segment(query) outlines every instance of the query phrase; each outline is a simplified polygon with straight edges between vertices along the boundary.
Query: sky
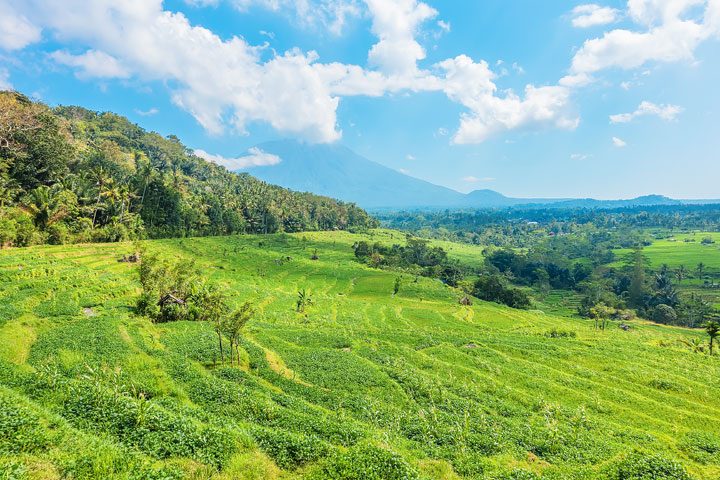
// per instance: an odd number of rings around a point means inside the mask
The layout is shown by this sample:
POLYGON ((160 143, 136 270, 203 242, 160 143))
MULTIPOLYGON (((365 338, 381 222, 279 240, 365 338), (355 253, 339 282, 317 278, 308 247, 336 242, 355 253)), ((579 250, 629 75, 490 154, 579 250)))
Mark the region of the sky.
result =
POLYGON ((564 0, 97 0, 0 0, 0 89, 14 89, 52 105, 81 105, 94 110, 117 112, 147 129, 176 136, 206 159, 230 166, 271 165, 283 161, 255 147, 265 141, 292 138, 311 143, 341 143, 370 159, 407 174, 464 192, 487 188, 515 197, 561 197, 628 198, 648 194, 662 194, 677 198, 720 198, 720 0, 610 0, 594 3, 564 0))

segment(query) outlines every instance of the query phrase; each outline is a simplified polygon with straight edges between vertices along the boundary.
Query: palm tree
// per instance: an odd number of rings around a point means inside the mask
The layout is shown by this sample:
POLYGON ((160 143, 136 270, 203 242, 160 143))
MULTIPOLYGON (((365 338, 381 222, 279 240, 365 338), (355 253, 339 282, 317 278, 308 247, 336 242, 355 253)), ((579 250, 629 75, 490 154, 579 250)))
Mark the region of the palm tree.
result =
POLYGON ((714 320, 710 320, 705 325, 705 330, 710 338, 709 347, 709 352, 712 356, 714 339, 720 334, 720 323, 714 320))
POLYGON ((97 187, 97 198, 92 221, 93 229, 95 227, 98 212, 100 209, 101 200, 105 189, 108 184, 112 183, 112 177, 108 175, 102 167, 98 167, 92 172, 96 182, 95 186, 97 187))
POLYGON ((704 263, 700 262, 696 267, 696 271, 698 275, 699 278, 702 278, 706 267, 704 263))
POLYGON ((34 219, 35 225, 42 230, 59 221, 68 216, 77 205, 77 200, 74 194, 68 190, 64 190, 60 183, 52 187, 45 186, 41 186, 32 191, 28 197, 26 197, 24 204, 24 210, 33 215, 34 219))
POLYGON ((687 272, 685 267, 683 266, 685 265, 680 265, 677 269, 675 273, 675 275, 679 283, 683 283, 682 282, 686 277, 687 272))

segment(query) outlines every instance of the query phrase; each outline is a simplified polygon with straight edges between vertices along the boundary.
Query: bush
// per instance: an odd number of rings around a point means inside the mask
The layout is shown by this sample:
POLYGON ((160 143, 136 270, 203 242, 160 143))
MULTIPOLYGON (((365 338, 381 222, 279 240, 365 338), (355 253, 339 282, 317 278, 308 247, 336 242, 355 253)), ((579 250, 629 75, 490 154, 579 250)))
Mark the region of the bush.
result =
POLYGON ((419 478, 417 472, 399 455, 384 449, 368 444, 360 444, 343 453, 339 453, 333 456, 318 469, 311 478, 317 479, 360 480, 409 480, 419 478))
POLYGON ((30 410, 20 405, 17 399, 9 398, 0 392, 0 455, 13 455, 23 453, 33 453, 46 447, 49 442, 46 432, 42 425, 40 417, 30 410))
POLYGON ((578 334, 574 331, 564 330, 560 330, 554 327, 553 329, 545 333, 545 336, 549 338, 576 338, 578 334))
POLYGON ((676 323, 678 318, 676 311, 670 305, 660 304, 655 307, 652 312, 652 320, 658 323, 671 325, 676 323))
POLYGON ((300 435, 275 429, 257 428, 253 430, 252 434, 259 446, 264 451, 274 460, 276 464, 282 468, 287 469, 297 468, 326 456, 330 450, 330 445, 322 441, 313 435, 300 435))
POLYGON ((656 479, 669 480, 692 480, 692 478, 686 471, 682 465, 677 462, 670 460, 658 455, 650 455, 639 452, 635 452, 624 459, 617 463, 610 477, 613 480, 652 480, 656 479))
POLYGON ((497 275, 483 275, 476 281, 473 292, 473 295, 483 300, 504 304, 513 308, 522 309, 528 309, 531 305, 530 297, 523 290, 506 285, 504 281, 497 275))
POLYGON ((144 452, 161 459, 176 457, 191 458, 203 463, 220 468, 238 448, 238 439, 230 432, 211 426, 200 426, 185 417, 171 413, 156 405, 141 399, 137 400, 123 395, 111 392, 101 387, 73 384, 64 403, 63 415, 77 425, 110 433, 123 442, 136 447, 144 452))
POLYGON ((690 458, 701 464, 716 463, 720 450, 720 437, 714 434, 699 432, 692 432, 684 436, 679 445, 682 450, 687 453, 690 458))

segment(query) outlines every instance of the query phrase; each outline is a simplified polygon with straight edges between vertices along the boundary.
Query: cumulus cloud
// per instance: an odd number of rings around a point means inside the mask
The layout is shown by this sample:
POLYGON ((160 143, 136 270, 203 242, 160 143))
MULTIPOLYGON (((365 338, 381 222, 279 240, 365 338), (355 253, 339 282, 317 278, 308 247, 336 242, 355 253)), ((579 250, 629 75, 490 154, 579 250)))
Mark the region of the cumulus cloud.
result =
POLYGON ((608 7, 602 7, 596 4, 583 4, 575 7, 571 12, 572 18, 572 26, 579 28, 585 28, 613 23, 618 19, 620 12, 616 9, 608 7))
POLYGON ((103 52, 95 50, 90 50, 80 55, 75 55, 71 54, 66 51, 57 51, 50 54, 51 58, 60 64, 76 68, 78 77, 85 78, 128 78, 130 75, 129 71, 121 65, 117 59, 103 52))
POLYGON ((426 55, 425 51, 415 38, 417 30, 422 23, 436 16, 438 12, 427 4, 413 0, 365 0, 372 17, 372 31, 380 40, 371 49, 368 56, 370 64, 376 66, 383 72, 390 75, 414 75, 417 70, 417 62, 424 59, 426 55))
POLYGON ((211 154, 203 150, 195 150, 195 155, 208 161, 225 167, 230 171, 235 171, 252 167, 263 166, 271 166, 281 163, 281 157, 265 152, 257 147, 253 147, 248 150, 248 154, 244 156, 236 158, 228 158, 218 155, 211 154))
POLYGON ((26 16, 20 13, 9 4, 4 2, 0 2, 0 49, 11 51, 21 49, 40 40, 41 36, 41 30, 28 20, 26 16))
MULTIPOLYGON (((440 92, 467 108, 451 141, 458 144, 478 143, 508 131, 551 128, 574 129, 580 120, 572 110, 571 97, 574 89, 591 81, 592 68, 573 70, 556 85, 526 85, 523 91, 502 90, 496 85, 497 77, 486 62, 461 55, 422 69, 419 63, 426 58, 425 50, 418 40, 423 24, 437 17, 438 11, 420 0, 363 0, 377 41, 368 52, 368 66, 321 62, 317 54, 296 49, 269 56, 265 46, 253 46, 240 37, 222 38, 207 28, 193 24, 182 13, 165 10, 162 0, 131 0, 124 2, 113 0, 0 0, 0 4, 12 9, 16 18, 32 18, 34 35, 24 43, 40 40, 41 28, 61 42, 84 47, 84 52, 76 54, 63 50, 50 54, 57 63, 73 67, 82 78, 136 78, 142 81, 159 81, 168 87, 174 104, 187 111, 211 134, 223 134, 229 127, 244 134, 252 123, 266 123, 281 133, 299 136, 314 142, 333 142, 343 135, 337 125, 337 109, 342 97, 357 95, 377 97, 396 92, 440 92)), ((359 0, 232 0, 237 8, 247 8, 257 5, 281 12, 292 7, 298 16, 330 12, 326 18, 350 15, 362 5, 359 0)), ((199 6, 214 5, 214 0, 188 0, 199 6)))
POLYGON ((590 74, 609 68, 633 69, 652 61, 657 62, 673 62, 683 60, 691 60, 698 45, 711 36, 720 33, 720 21, 717 20, 718 0, 628 0, 628 14, 633 21, 640 26, 641 30, 616 29, 606 33, 601 37, 587 40, 574 56, 571 68, 571 74, 590 74), (693 15, 694 7, 704 6, 704 16, 693 15))
POLYGON ((617 137, 612 137, 612 142, 614 146, 618 148, 622 148, 626 146, 627 144, 625 141, 617 137))
POLYGON ((575 129, 580 121, 570 110, 570 90, 563 86, 547 86, 537 87, 530 85, 526 86, 523 98, 509 90, 502 98, 496 95, 497 87, 493 81, 495 75, 484 61, 477 63, 468 57, 463 55, 439 63, 438 67, 445 71, 445 80, 443 88, 449 98, 467 107, 471 112, 462 115, 460 126, 452 141, 457 144, 480 143, 494 135, 506 131, 524 128, 539 128, 551 126, 566 129, 575 129))
POLYGON ((634 112, 612 115, 610 117, 611 123, 628 123, 639 117, 646 116, 657 116, 662 119, 668 121, 672 121, 683 111, 682 107, 675 105, 658 105, 644 100, 634 112))

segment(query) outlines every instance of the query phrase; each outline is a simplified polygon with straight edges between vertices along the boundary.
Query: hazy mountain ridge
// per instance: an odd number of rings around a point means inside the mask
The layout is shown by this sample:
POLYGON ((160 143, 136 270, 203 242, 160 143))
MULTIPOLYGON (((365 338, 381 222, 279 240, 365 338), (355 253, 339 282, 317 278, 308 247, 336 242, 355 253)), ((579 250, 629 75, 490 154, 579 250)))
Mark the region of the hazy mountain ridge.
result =
POLYGON ((419 179, 410 176, 370 160, 341 145, 311 145, 289 140, 262 143, 255 148, 281 158, 281 163, 271 166, 255 167, 243 170, 264 181, 298 191, 305 191, 356 203, 365 208, 503 208, 521 206, 540 206, 558 208, 616 208, 642 206, 720 203, 720 200, 677 200, 661 195, 648 195, 630 199, 609 200, 560 198, 512 198, 490 189, 479 189, 466 194, 419 179))

